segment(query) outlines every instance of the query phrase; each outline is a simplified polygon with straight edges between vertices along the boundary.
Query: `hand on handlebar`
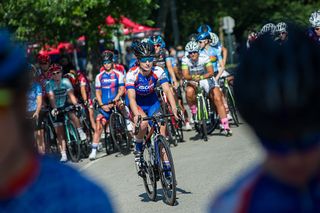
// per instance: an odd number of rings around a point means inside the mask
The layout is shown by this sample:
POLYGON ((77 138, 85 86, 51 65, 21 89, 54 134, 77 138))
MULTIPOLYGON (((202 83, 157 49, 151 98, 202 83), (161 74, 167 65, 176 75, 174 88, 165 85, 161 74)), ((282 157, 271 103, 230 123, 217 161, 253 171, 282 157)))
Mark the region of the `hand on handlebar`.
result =
POLYGON ((51 110, 51 115, 55 117, 56 116, 58 115, 58 111, 57 108, 55 108, 51 110))

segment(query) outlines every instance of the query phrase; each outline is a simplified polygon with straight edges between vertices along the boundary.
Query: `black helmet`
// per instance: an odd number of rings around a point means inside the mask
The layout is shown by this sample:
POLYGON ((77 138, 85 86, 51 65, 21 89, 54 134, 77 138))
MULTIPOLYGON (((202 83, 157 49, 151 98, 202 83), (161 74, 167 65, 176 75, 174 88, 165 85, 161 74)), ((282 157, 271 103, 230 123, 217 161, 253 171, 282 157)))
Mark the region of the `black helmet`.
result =
POLYGON ((102 54, 102 61, 113 61, 113 56, 114 56, 113 52, 109 50, 105 50, 102 54))
POLYGON ((137 45, 134 49, 135 53, 134 53, 137 58, 147 57, 152 56, 152 58, 155 54, 155 50, 153 45, 149 43, 143 42, 138 44, 137 45))
POLYGON ((281 46, 277 45, 270 36, 262 36, 258 38, 252 47, 243 54, 236 76, 234 86, 235 96, 238 106, 239 111, 245 120, 249 123, 260 138, 268 145, 283 146, 284 141, 288 142, 287 146, 301 147, 306 138, 311 138, 318 137, 318 142, 320 142, 320 115, 319 111, 320 107, 320 86, 319 82, 320 76, 320 55, 319 48, 310 41, 305 35, 304 31, 293 26, 289 25, 288 30, 291 36, 285 44, 281 46), (277 141, 277 144, 270 143, 270 141, 277 141))

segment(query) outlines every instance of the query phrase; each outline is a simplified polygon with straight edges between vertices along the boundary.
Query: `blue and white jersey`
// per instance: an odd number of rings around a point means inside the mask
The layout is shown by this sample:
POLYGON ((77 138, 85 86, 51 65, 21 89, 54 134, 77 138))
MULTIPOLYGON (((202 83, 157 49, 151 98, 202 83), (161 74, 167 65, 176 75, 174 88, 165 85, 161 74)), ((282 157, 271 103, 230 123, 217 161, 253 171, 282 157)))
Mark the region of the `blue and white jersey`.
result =
POLYGON ((313 213, 320 212, 320 174, 310 181, 303 190, 292 186, 287 185, 268 174, 259 166, 253 169, 239 179, 227 190, 217 197, 210 207, 210 212, 215 213, 270 213, 268 212, 277 213, 287 213, 304 212, 313 213))
POLYGON ((36 111, 37 107, 37 99, 38 97, 42 97, 42 89, 40 84, 35 82, 34 82, 29 90, 27 94, 27 112, 31 112, 36 111))
POLYGON ((110 70, 112 71, 106 72, 108 71, 103 71, 101 72, 96 76, 95 83, 96 90, 101 90, 102 100, 102 104, 107 104, 111 101, 117 96, 119 88, 124 85, 124 75, 120 72, 114 69, 110 70))
POLYGON ((200 50, 200 53, 205 54, 207 54, 209 57, 213 67, 215 73, 219 71, 218 69, 219 65, 219 61, 223 60, 222 59, 221 52, 218 51, 220 50, 211 46, 210 45, 208 49, 204 49, 206 48, 200 50))
POLYGON ((159 85, 168 82, 168 78, 166 76, 164 70, 160 67, 156 66, 154 67, 153 67, 149 75, 145 76, 140 73, 140 69, 139 67, 135 67, 131 69, 128 73, 126 77, 126 88, 127 90, 134 89, 136 93, 136 97, 137 105, 143 108, 151 106, 158 102, 158 98, 156 93, 155 90, 157 84, 159 81, 159 85))
POLYGON ((60 108, 64 106, 67 100, 68 92, 72 90, 73 90, 73 88, 71 82, 66 78, 62 78, 59 84, 57 84, 52 78, 49 82, 46 87, 46 92, 49 94, 54 94, 56 106, 58 108, 60 108))

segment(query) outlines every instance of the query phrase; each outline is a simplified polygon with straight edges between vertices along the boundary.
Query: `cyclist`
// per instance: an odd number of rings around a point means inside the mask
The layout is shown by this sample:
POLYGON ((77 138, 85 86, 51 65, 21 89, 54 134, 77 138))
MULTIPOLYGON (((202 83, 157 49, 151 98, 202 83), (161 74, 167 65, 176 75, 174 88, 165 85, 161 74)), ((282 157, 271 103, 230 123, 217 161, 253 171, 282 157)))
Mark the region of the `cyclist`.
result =
MULTIPOLYGON (((199 47, 198 43, 194 41, 189 41, 185 47, 185 50, 190 54, 182 59, 182 70, 184 78, 189 81, 196 81, 200 83, 200 85, 205 91, 213 102, 221 119, 221 123, 223 127, 222 133, 227 136, 231 136, 232 132, 230 129, 228 120, 225 108, 223 104, 222 98, 222 94, 220 90, 214 75, 213 67, 208 55, 204 53, 199 52, 199 47)), ((187 102, 191 110, 191 113, 195 116, 197 111, 195 93, 196 89, 194 85, 190 82, 186 90, 186 96, 187 102)))
POLYGON ((119 52, 118 50, 114 50, 113 52, 114 56, 113 58, 114 66, 113 64, 114 68, 114 69, 118 70, 120 72, 124 75, 126 74, 126 70, 124 66, 125 65, 120 64, 119 61, 119 52))
MULTIPOLYGON (((65 135, 63 126, 63 122, 64 116, 58 113, 58 109, 67 106, 67 98, 69 98, 72 104, 78 108, 82 108, 78 103, 73 91, 73 88, 70 82, 67 78, 62 78, 62 67, 58 64, 52 64, 49 68, 48 72, 50 72, 53 78, 49 82, 46 89, 52 109, 52 115, 57 117, 54 123, 55 129, 57 137, 58 146, 61 153, 61 157, 60 162, 67 162, 66 148, 65 135)), ((73 122, 77 128, 81 140, 86 140, 86 135, 81 127, 80 122, 77 116, 72 112, 69 113, 70 118, 73 122)))
MULTIPOLYGON (((44 98, 45 98, 46 90, 46 86, 48 82, 51 78, 52 77, 50 73, 48 71, 51 61, 50 56, 45 54, 38 54, 37 59, 37 63, 38 61, 39 68, 36 73, 36 81, 41 85, 42 89, 42 93, 44 98)), ((44 101, 43 103, 45 103, 44 101)))
POLYGON ((115 105, 107 103, 112 101, 116 101, 116 105, 124 116, 127 126, 128 130, 130 131, 131 126, 128 113, 125 108, 123 103, 120 101, 125 92, 124 79, 124 75, 118 71, 113 68, 113 51, 105 51, 102 55, 103 65, 100 69, 101 72, 97 75, 95 79, 96 95, 96 99, 98 103, 101 108, 98 115, 96 119, 97 123, 95 132, 93 138, 92 146, 92 150, 89 156, 89 160, 96 160, 96 155, 97 149, 103 129, 108 123, 111 113, 111 108, 115 105))
POLYGON ((307 34, 309 38, 315 42, 315 43, 320 44, 320 10, 313 12, 310 16, 309 21, 311 25, 311 27, 307 30, 307 34))
POLYGON ((276 27, 275 34, 276 32, 276 40, 280 45, 284 43, 288 39, 287 24, 285 22, 281 22, 277 24, 276 27))
POLYGON ((242 116, 252 127, 266 153, 264 161, 241 177, 225 192, 219 195, 211 207, 210 212, 218 213, 223 212, 271 212, 275 213, 290 212, 308 212, 313 213, 320 212, 320 131, 319 118, 320 98, 319 93, 320 87, 318 79, 320 78, 320 55, 319 48, 307 38, 303 30, 295 29, 288 25, 290 36, 284 45, 278 45, 270 38, 266 37, 257 39, 256 44, 243 55, 235 82, 235 95, 237 99, 238 108, 242 116))
POLYGON ((40 84, 35 81, 36 73, 36 68, 33 64, 29 64, 28 69, 30 77, 30 82, 31 86, 28 91, 27 96, 27 118, 34 120, 34 123, 33 121, 35 131, 34 133, 36 141, 37 150, 39 154, 44 155, 45 153, 45 145, 43 135, 43 129, 41 125, 43 118, 39 119, 40 116, 44 115, 40 114, 42 105, 42 89, 40 85, 40 84), (40 120, 40 122, 37 121, 40 120))
POLYGON ((248 35, 246 45, 247 49, 249 49, 258 37, 258 33, 254 32, 256 31, 251 31, 248 35))
MULTIPOLYGON (((144 43, 144 42, 137 45, 135 49, 135 54, 138 60, 139 66, 133 68, 128 73, 126 77, 126 88, 128 93, 128 97, 130 102, 130 107, 134 117, 134 122, 137 123, 139 116, 145 117, 154 115, 160 112, 161 108, 158 98, 155 91, 155 88, 158 82, 159 83, 167 97, 171 107, 172 111, 177 119, 177 110, 175 101, 170 89, 169 85, 168 80, 164 71, 161 67, 153 65, 154 58, 155 52, 154 46, 149 43, 144 43)), ((141 122, 140 130, 135 139, 136 145, 135 160, 140 169, 140 156, 143 150, 143 139, 146 133, 148 124, 147 122, 141 122)), ((161 126, 161 134, 165 136, 165 126, 161 126)))
POLYGON ((30 84, 26 70, 26 61, 25 57, 26 51, 10 40, 11 35, 5 31, 0 31, 0 91, 1 95, 0 110, 0 157, 0 212, 37 212, 41 211, 62 212, 112 212, 110 201, 102 189, 74 169, 69 166, 60 164, 46 157, 40 157, 35 153, 32 138, 33 132, 30 127, 32 126, 25 118, 27 101, 26 96, 30 84))
POLYGON ((170 58, 169 52, 165 49, 165 43, 162 37, 158 35, 159 36, 151 36, 149 39, 150 45, 151 43, 154 47, 155 51, 155 58, 154 56, 155 62, 154 60, 155 65, 161 67, 165 72, 169 81, 169 82, 173 84, 174 88, 177 88, 179 85, 179 83, 176 78, 175 75, 170 58))
POLYGON ((94 116, 93 101, 91 98, 91 91, 90 82, 86 76, 80 71, 70 70, 69 73, 65 74, 64 77, 69 79, 71 83, 74 90, 74 94, 78 100, 78 102, 82 104, 88 109, 90 122, 92 127, 94 131, 96 127, 96 125, 94 116))

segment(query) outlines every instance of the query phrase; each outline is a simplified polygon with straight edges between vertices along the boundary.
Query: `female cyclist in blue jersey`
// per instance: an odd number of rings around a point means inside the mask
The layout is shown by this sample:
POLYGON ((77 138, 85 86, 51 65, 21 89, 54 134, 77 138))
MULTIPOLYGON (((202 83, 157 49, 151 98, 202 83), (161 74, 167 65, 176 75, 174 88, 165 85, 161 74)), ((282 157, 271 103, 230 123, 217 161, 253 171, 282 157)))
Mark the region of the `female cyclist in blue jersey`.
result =
MULTIPOLYGON (((153 45, 144 42, 139 44, 135 49, 135 54, 138 60, 139 66, 132 68, 128 73, 126 77, 126 87, 130 103, 130 107, 134 117, 134 122, 136 123, 139 116, 145 117, 146 116, 151 116, 155 114, 160 112, 160 103, 156 94, 155 89, 157 83, 161 86, 169 101, 172 111, 177 119, 177 110, 175 101, 173 96, 170 90, 168 80, 164 71, 161 67, 153 66, 153 63, 155 51, 153 45)), ((136 138, 136 149, 137 157, 141 153, 143 148, 142 145, 143 139, 146 133, 148 125, 148 122, 145 121, 141 123, 139 132, 136 138)), ((165 126, 161 126, 161 134, 165 135, 165 126)))

